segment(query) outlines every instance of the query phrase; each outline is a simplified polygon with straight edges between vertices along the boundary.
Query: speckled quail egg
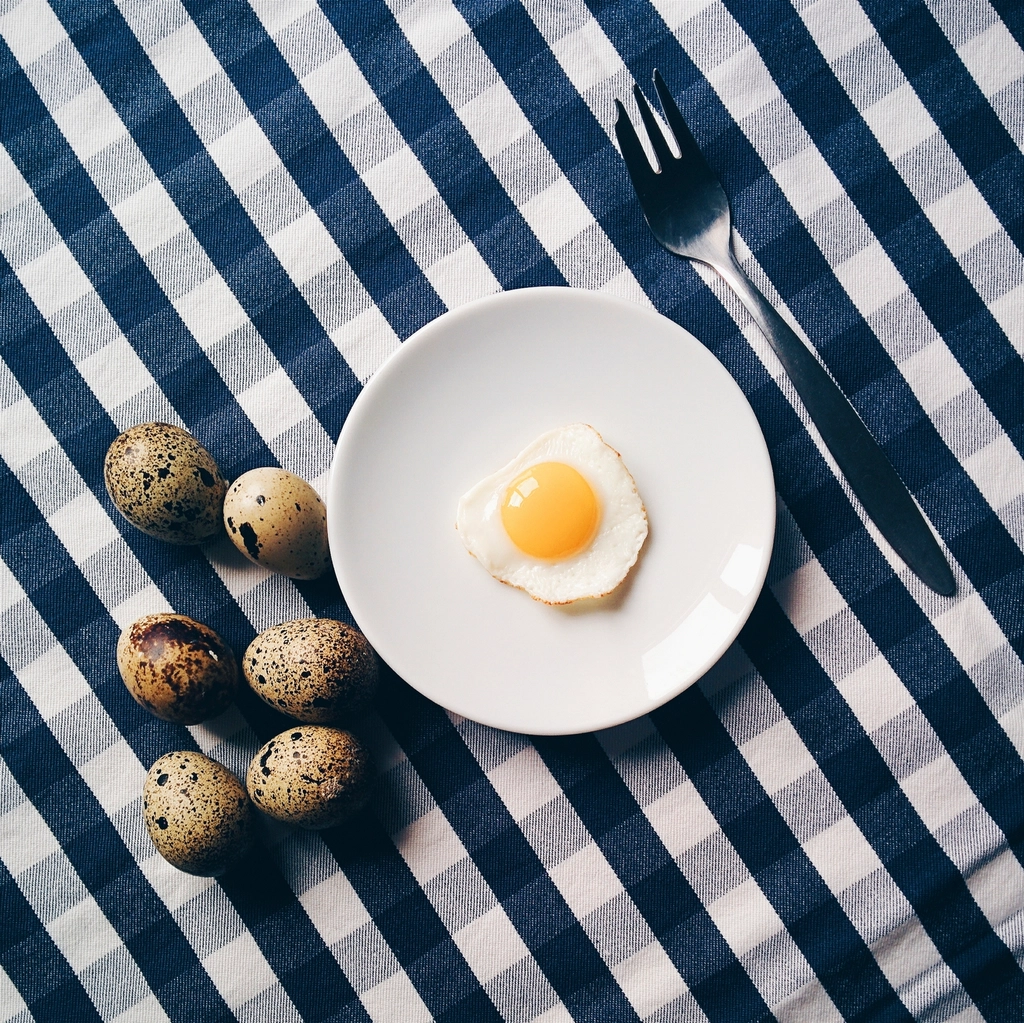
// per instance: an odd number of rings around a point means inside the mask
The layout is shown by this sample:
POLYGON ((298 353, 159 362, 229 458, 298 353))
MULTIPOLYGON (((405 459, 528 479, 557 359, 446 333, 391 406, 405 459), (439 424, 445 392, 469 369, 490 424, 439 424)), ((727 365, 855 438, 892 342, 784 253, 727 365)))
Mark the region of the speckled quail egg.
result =
POLYGON ((109 495, 120 512, 137 528, 156 538, 178 544, 198 544, 213 537, 221 529, 221 511, 227 485, 210 453, 184 429, 164 423, 152 422, 138 425, 120 434, 109 447, 104 464, 104 478, 109 495))
POLYGON ((637 559, 648 532, 647 515, 633 479, 620 457, 589 424, 574 424, 544 433, 499 471, 481 481, 459 500, 456 527, 467 549, 495 579, 524 590, 541 602, 555 605, 607 594, 622 582, 637 559))
POLYGON ((246 784, 252 804, 271 817, 308 829, 319 830, 337 825, 362 807, 369 796, 370 778, 368 753, 360 741, 349 732, 325 726, 300 725, 279 734, 265 744, 254 757, 247 773, 246 784))
POLYGON ((203 876, 215 876, 222 873, 245 854, 252 842, 254 828, 250 802, 242 784, 228 769, 198 752, 182 751, 169 753, 158 759, 149 771, 143 787, 143 811, 147 829, 159 853, 175 867, 188 873, 203 876))
POLYGON ((136 701, 159 718, 182 724, 196 724, 218 715, 228 707, 236 693, 238 672, 233 652, 214 630, 184 615, 160 613, 142 617, 126 628, 119 638, 116 655, 119 671, 129 691, 136 701))
POLYGON ((243 674, 253 691, 272 707, 303 722, 322 723, 338 721, 364 707, 373 695, 377 681, 377 668, 374 654, 362 633, 340 621, 311 618, 286 622, 266 630, 253 640, 242 657, 243 674))
POLYGON ((303 479, 282 469, 269 467, 253 469, 232 482, 225 499, 223 509, 225 527, 234 545, 251 561, 295 579, 315 579, 324 574, 330 564, 325 506, 313 488, 303 479))

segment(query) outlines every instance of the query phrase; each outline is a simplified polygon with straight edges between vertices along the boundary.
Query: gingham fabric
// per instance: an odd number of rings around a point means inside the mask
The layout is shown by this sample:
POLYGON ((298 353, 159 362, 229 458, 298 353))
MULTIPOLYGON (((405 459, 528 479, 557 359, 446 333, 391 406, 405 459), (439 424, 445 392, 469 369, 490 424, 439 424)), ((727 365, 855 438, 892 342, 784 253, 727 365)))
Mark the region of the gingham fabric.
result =
POLYGON ((1024 133, 1024 8, 1013 0, 619 0, 55 0, 0 0, 0 656, 0 1020, 9 1021, 602 1022, 1024 1021, 1024 133), (349 825, 319 834, 265 826, 260 856, 219 881, 185 876, 158 857, 141 821, 141 784, 152 761, 171 749, 200 749, 238 772, 281 721, 253 698, 208 724, 185 729, 156 720, 133 702, 116 672, 117 634, 140 614, 172 609, 211 624, 239 651, 264 627, 309 614, 349 619, 334 581, 296 584, 240 560, 225 539, 197 549, 167 546, 131 528, 103 489, 102 456, 118 431, 154 418, 188 427, 228 476, 277 463, 325 488, 333 443, 361 386, 410 333, 448 309, 496 291, 538 285, 599 289, 656 309, 695 333, 741 384, 766 435, 777 478, 779 522, 769 580, 739 640, 703 681, 649 717, 596 735, 531 740, 450 716, 391 675, 362 730, 380 773, 371 806, 349 825), (887 452, 941 536, 958 579, 957 596, 941 599, 910 575, 862 514, 763 338, 717 279, 660 249, 646 228, 612 139, 613 101, 660 68, 732 200, 737 255, 771 301, 804 332, 887 452))

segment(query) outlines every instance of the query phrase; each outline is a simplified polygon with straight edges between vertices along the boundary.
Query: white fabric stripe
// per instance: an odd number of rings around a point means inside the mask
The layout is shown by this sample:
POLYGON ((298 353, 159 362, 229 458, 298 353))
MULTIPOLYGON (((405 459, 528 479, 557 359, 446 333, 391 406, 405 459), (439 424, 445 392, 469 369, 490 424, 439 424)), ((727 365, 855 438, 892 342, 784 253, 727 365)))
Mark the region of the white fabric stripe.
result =
POLYGON ((21 789, 4 760, 0 757, 0 806, 17 805, 0 816, 0 858, 103 1018, 109 1019, 148 999, 149 1019, 166 1022, 169 1018, 157 1001, 140 968, 64 853, 45 821, 21 789), (46 877, 58 876, 63 895, 60 916, 53 916, 53 890, 40 886, 40 880, 30 872, 44 857, 26 863, 25 846, 44 853, 52 865, 46 877))
POLYGON ((316 316, 363 383, 398 346, 400 340, 373 302, 316 212, 311 209, 252 113, 225 132, 222 125, 223 109, 245 108, 244 102, 220 66, 201 33, 180 3, 170 2, 167 8, 180 28, 148 46, 146 36, 152 32, 152 20, 146 0, 119 0, 117 6, 203 143, 212 159, 299 291, 315 277, 330 270, 332 298, 327 307, 306 298, 316 316), (303 212, 284 227, 275 221, 280 214, 247 190, 273 174, 275 202, 280 208, 303 212), (219 102, 182 103, 186 95, 209 77, 218 76, 219 102), (183 63, 192 73, 182 74, 183 63), (344 322, 336 323, 340 309, 344 322))
POLYGON ((548 804, 524 805, 523 794, 556 793, 554 799, 561 799, 561 790, 534 748, 528 745, 502 764, 487 771, 484 760, 486 737, 477 725, 463 724, 454 716, 460 734, 547 871, 555 885, 641 1019, 673 1003, 674 1018, 701 1021, 707 1019, 664 948, 624 889, 606 858, 567 801, 559 808, 560 832, 587 835, 584 847, 558 862, 521 823, 526 816, 548 804), (628 916, 628 944, 619 934, 616 941, 609 941, 600 926, 599 909, 616 899, 618 914, 628 916), (650 972, 663 978, 661 986, 653 991, 645 982, 650 972))
POLYGON ((386 1019, 392 1020, 396 1023, 407 1020, 411 1023, 431 1023, 434 1019, 420 998, 407 974, 402 970, 367 992, 363 1003, 370 1018, 375 1021, 386 1019), (394 1013, 400 1009, 399 1015, 394 1013))
POLYGON ((18 580, 4 567, 0 572, 0 614, 4 613, 21 601, 26 595, 18 580))
POLYGON ((522 110, 473 35, 462 15, 449 0, 407 4, 389 0, 389 5, 401 29, 500 182, 570 286, 593 289, 595 268, 605 276, 602 288, 649 307, 651 303, 622 258, 528 122, 522 110), (551 183, 538 194, 524 196, 499 157, 510 145, 526 139, 532 139, 531 160, 537 172, 551 183), (480 79, 491 83, 483 92, 465 102, 455 87, 464 81, 480 79), (458 72, 451 70, 438 58, 451 44, 460 43, 458 72))
POLYGON ((424 811, 411 821, 390 818, 388 800, 378 799, 378 818, 390 834, 400 855, 421 887, 478 981, 502 1016, 509 1021, 523 1019, 524 1007, 500 982, 501 976, 513 967, 527 974, 532 998, 548 1006, 559 999, 456 833, 383 721, 375 716, 362 721, 359 732, 367 739, 381 768, 382 781, 386 788, 390 776, 395 776, 393 800, 408 799, 410 791, 415 791, 424 811), (466 905, 476 907, 477 913, 467 922, 464 918, 466 905), (445 877, 456 878, 446 884, 445 877))
POLYGON ((1008 132, 1019 147, 1024 149, 1024 122, 1020 104, 1024 74, 1024 52, 987 0, 961 5, 925 0, 927 6, 1008 132))
MULTIPOLYGON (((985 702, 1018 751, 1024 756, 1024 701, 1020 684, 1024 679, 1024 664, 1012 649, 983 600, 954 562, 958 593, 953 603, 934 594, 896 557, 869 520, 867 527, 895 572, 977 688, 985 702), (999 657, 999 682, 995 686, 987 678, 991 658, 999 657)), ((768 582, 793 625, 809 645, 811 637, 822 637, 812 651, 835 680, 835 670, 844 665, 852 672, 850 686, 855 686, 860 672, 877 660, 885 666, 883 677, 894 679, 887 702, 880 704, 867 697, 853 710, 869 733, 917 704, 909 691, 877 650, 873 642, 817 559, 810 559, 787 578, 768 582), (835 635, 834 624, 853 621, 854 634, 859 637, 851 649, 874 652, 869 656, 861 652, 853 659, 854 669, 829 649, 835 635)), ((935 756, 947 756, 937 737, 933 735, 935 756)), ((970 791, 962 777, 955 784, 961 792, 970 791)), ((787 512, 786 518, 795 534, 798 529, 787 512)), ((835 684, 843 691, 842 679, 835 684)))
MULTIPOLYGON (((973 876, 1006 846, 1006 838, 976 797, 897 674, 887 662, 824 572, 817 573, 817 590, 828 594, 828 604, 841 609, 827 621, 801 635, 808 648, 833 680, 901 786, 907 798, 941 848, 965 878, 979 906, 993 928, 1005 926, 1024 901, 1024 868, 1011 856, 1001 867, 1002 890, 996 891, 972 881, 973 876), (886 726, 899 727, 902 721, 913 727, 913 771, 909 770, 907 749, 893 748, 886 726), (840 627, 849 647, 858 651, 859 666, 854 668, 837 657, 833 639, 840 627), (944 825, 970 814, 971 845, 969 849, 944 825), (895 713, 888 715, 878 697, 879 687, 893 695, 895 713)), ((1024 679, 1024 667, 1008 648, 1004 656, 1019 680, 1024 679)), ((1007 729, 1012 722, 1005 709, 990 705, 995 715, 1007 729)), ((797 592, 784 581, 774 587, 779 595, 797 592)), ((1020 949, 1024 937, 1016 936, 1007 944, 1020 949)), ((981 601, 975 601, 972 608, 981 619, 981 601)), ((1019 733, 1011 737, 1019 747, 1024 738, 1019 733)))
POLYGON ((1002 299, 991 311, 1019 352, 1024 354, 1024 260, 879 37, 873 30, 858 44, 873 46, 875 59, 858 61, 855 68, 833 44, 837 26, 868 21, 857 0, 819 0, 799 12, 808 30, 823 52, 836 52, 829 65, 906 184, 980 296, 992 307, 996 298, 1002 299), (983 242, 989 247, 997 243, 1002 263, 1019 286, 1007 293, 994 296, 990 261, 976 258, 983 242), (899 159, 905 154, 927 148, 927 162, 899 159), (938 184, 943 194, 936 194, 938 184))
MULTIPOLYGON (((716 821, 709 808, 663 743, 651 741, 658 734, 649 718, 644 717, 618 728, 596 733, 596 737, 650 823, 770 1009, 781 1019, 777 1007, 792 1003, 817 984, 814 972, 775 910, 716 821), (704 856, 691 859, 680 854, 714 836, 715 860, 729 866, 709 881, 704 856), (621 754, 641 743, 645 744, 646 766, 640 771, 631 770, 621 754), (651 810, 651 790, 663 786, 656 809, 651 810), (758 955, 759 947, 772 953, 758 955)), ((815 1019, 840 1021, 842 1016, 823 988, 815 996, 815 1019)))
MULTIPOLYGON (((75 99, 50 113, 140 255, 150 255, 146 262, 200 346, 206 349, 236 328, 246 327, 260 353, 260 361, 277 369, 277 359, 263 341, 222 277, 217 273, 161 183, 157 179, 120 118, 75 50, 78 75, 90 86, 75 99), (108 145, 118 140, 137 166, 145 168, 151 179, 145 190, 145 202, 120 202, 113 181, 90 165, 87 159, 98 151, 94 140, 101 135, 108 145), (153 221, 168 224, 165 233, 187 247, 196 260, 192 278, 184 295, 175 279, 182 259, 152 259, 153 221), (83 108, 82 97, 89 101, 83 108)), ((316 438, 315 453, 322 465, 284 466, 314 479, 328 471, 332 445, 302 396, 283 372, 278 386, 289 405, 297 405, 311 421, 311 435, 316 438)), ((35 17, 25 18, 18 8, 0 20, 0 33, 24 69, 30 61, 33 50, 35 17)), ((273 452, 288 460, 288 452, 274 443, 280 433, 273 407, 257 407, 246 410, 257 431, 273 452)), ((66 289, 69 283, 49 274, 51 285, 66 289)), ((3 170, 5 179, 19 174, 13 164, 3 170)), ((223 378, 228 366, 210 357, 223 378)), ((61 28, 60 42, 70 45, 70 40, 61 28)), ((35 10, 40 0, 25 0, 35 10)), ((40 306, 45 317, 48 309, 40 306)))
MULTIPOLYGON (((938 1005, 961 1005, 970 999, 930 938, 913 909, 853 819, 846 814, 814 835, 806 836, 808 819, 828 820, 822 806, 841 806, 841 801, 759 674, 737 647, 738 656, 720 663, 699 682, 756 778, 772 797, 774 804, 863 940, 868 944, 879 967, 915 1018, 923 1018, 938 1005), (813 772, 816 776, 813 791, 802 803, 781 795, 813 772), (757 707, 760 722, 738 721, 729 709, 737 705, 741 691, 747 706, 757 707), (864 898, 862 881, 871 878, 871 898, 864 898), (775 723, 749 737, 749 731, 774 719, 775 723), (916 980, 927 973, 928 986, 917 987, 916 980)), ((886 700, 879 700, 879 679, 871 689, 876 707, 887 702, 903 709, 909 697, 901 685, 891 686, 886 700)), ((827 578, 816 561, 805 565, 826 583, 827 578)))
POLYGON ((32 1018, 21 995, 5 970, 0 966, 0 1022, 7 1023, 18 1019, 18 1023, 31 1023, 32 1018))
POLYGON ((442 300, 450 308, 500 290, 499 283, 442 198, 419 161, 401 135, 321 9, 302 0, 252 0, 254 10, 351 164, 360 172, 363 181, 442 300), (429 201, 433 212, 430 231, 436 238, 455 239, 449 243, 460 255, 456 262, 446 255, 436 261, 426 258, 405 219, 413 209, 423 209, 429 201), (366 140, 360 138, 366 127, 361 123, 353 129, 350 120, 356 113, 366 115, 370 107, 377 132, 388 139, 388 168, 365 166, 366 140), (308 67, 308 37, 324 41, 337 54, 311 71, 308 67), (295 21, 303 20, 301 34, 294 32, 295 21))
MULTIPOLYGON (((30 193, 21 205, 38 221, 50 227, 56 240, 45 255, 27 264, 18 265, 19 224, 10 218, 0 218, 0 251, 14 268, 15 274, 96 397, 107 410, 118 429, 122 431, 144 419, 169 422, 184 428, 184 422, 156 385, 155 381, 89 283, 84 291, 76 286, 77 279, 86 277, 34 196, 30 193), (79 331, 60 315, 87 294, 95 298, 89 308, 98 321, 93 324, 96 335, 110 339, 98 350, 83 358, 79 346, 79 331)), ((0 191, 20 191, 28 187, 6 149, 0 146, 0 191)))
POLYGON ((418 1023, 432 1018, 415 987, 390 950, 350 882, 318 835, 281 828, 276 833, 277 841, 266 846, 318 932, 328 947, 374 1023, 398 1023, 406 1019, 418 1023), (385 973, 384 979, 367 986, 364 979, 367 972, 385 973))
MULTIPOLYGON (((876 871, 888 881, 873 889, 871 900, 865 900, 855 885, 857 877, 878 860, 850 818, 838 842, 832 827, 802 844, 861 937, 868 943, 877 963, 910 1011, 916 1012, 949 994, 963 1002, 967 997, 914 916, 911 908, 884 870, 876 871), (939 971, 925 991, 908 990, 907 981, 939 963, 939 971), (892 941, 893 932, 899 933, 901 941, 892 941)), ((720 828, 680 765, 647 718, 598 735, 608 755, 668 849, 682 866, 692 859, 703 861, 699 850, 713 837, 718 853, 720 828)), ((812 979, 807 987, 770 1006, 780 1020, 795 1012, 794 1021, 823 1018, 819 1007, 809 1017, 805 1001, 819 983, 812 979)), ((811 818, 799 816, 807 807, 793 806, 790 800, 775 800, 777 808, 789 826, 823 818, 827 791, 839 803, 823 777, 815 793, 820 799, 811 818)), ((719 687, 746 673, 729 656, 700 683, 703 688, 719 687)), ((772 781, 764 776, 763 767, 742 744, 740 749, 763 785, 772 781)), ((785 759, 790 750, 778 750, 776 761, 785 759)), ((722 722, 729 728, 729 715, 725 712, 722 722)), ((767 707, 752 701, 745 706, 767 707)), ((734 741, 744 738, 733 730, 734 741)), ((758 678, 749 684, 763 684, 758 678)), ((702 883, 699 874, 692 881, 702 883)))
POLYGON ((57 445, 56 439, 45 424, 35 407, 22 390, 5 362, 0 362, 0 386, 4 391, 15 395, 15 400, 3 408, 0 433, 0 455, 15 474, 35 458, 57 445))

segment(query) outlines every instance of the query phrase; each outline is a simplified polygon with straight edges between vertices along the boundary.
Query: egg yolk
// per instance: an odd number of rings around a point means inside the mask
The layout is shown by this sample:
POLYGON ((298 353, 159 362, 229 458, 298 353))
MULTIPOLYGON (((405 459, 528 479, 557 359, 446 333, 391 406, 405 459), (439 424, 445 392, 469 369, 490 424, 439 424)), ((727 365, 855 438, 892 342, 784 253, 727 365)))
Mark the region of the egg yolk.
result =
POLYGON ((540 559, 563 559, 580 552, 592 541, 597 528, 600 510, 597 498, 592 488, 579 472, 570 466, 560 462, 545 462, 529 467, 516 478, 506 491, 501 510, 502 522, 508 535, 517 548, 526 554, 540 559))

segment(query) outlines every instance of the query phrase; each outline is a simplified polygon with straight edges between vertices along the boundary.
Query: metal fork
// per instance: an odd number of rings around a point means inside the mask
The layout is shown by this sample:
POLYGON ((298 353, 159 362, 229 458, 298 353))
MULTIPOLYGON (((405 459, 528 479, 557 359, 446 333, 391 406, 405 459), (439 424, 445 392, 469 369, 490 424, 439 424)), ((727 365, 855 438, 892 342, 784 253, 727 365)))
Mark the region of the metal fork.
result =
POLYGON ((935 592, 951 596, 957 587, 949 564, 916 504, 886 456, 825 368, 748 279, 731 252, 731 211, 722 185, 704 158, 657 69, 653 79, 668 125, 682 155, 673 155, 661 127, 638 86, 634 85, 634 94, 649 139, 661 169, 653 169, 622 103, 618 101, 615 128, 622 155, 647 221, 657 240, 671 253, 708 264, 731 286, 778 356, 812 420, 858 498, 883 535, 909 567, 935 592))

